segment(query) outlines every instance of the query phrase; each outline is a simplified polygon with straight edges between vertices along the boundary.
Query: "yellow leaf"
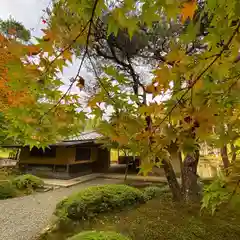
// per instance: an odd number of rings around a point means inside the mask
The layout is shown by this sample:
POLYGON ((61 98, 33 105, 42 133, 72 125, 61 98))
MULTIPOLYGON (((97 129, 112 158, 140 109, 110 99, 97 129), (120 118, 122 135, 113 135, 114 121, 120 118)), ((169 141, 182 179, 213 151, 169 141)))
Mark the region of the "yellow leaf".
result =
POLYGON ((55 37, 54 33, 50 30, 46 29, 40 29, 42 30, 44 34, 43 39, 45 42, 52 41, 55 37))
POLYGON ((54 65, 62 72, 63 72, 63 68, 65 65, 65 61, 62 59, 57 59, 54 61, 54 65))
POLYGON ((173 62, 177 63, 181 61, 185 55, 185 52, 177 49, 178 50, 172 50, 166 57, 166 58, 169 62, 173 62))
POLYGON ((195 83, 194 88, 194 89, 199 90, 203 88, 203 81, 200 79, 195 83))
POLYGON ((88 107, 95 107, 97 105, 98 99, 94 97, 93 98, 89 100, 88 105, 88 107))
POLYGON ((90 99, 88 103, 88 107, 89 107, 93 108, 97 106, 97 103, 99 103, 103 101, 103 97, 100 95, 96 95, 90 99))
POLYGON ((39 54, 41 50, 37 45, 30 45, 26 47, 27 49, 27 54, 31 56, 33 56, 39 54))
POLYGON ((141 106, 139 109, 139 113, 143 114, 147 113, 148 114, 152 114, 157 115, 161 113, 162 113, 163 107, 164 109, 163 105, 156 103, 150 103, 149 105, 145 106, 141 106))
POLYGON ((171 79, 170 80, 171 75, 169 68, 167 66, 163 66, 163 67, 154 71, 155 76, 154 81, 155 82, 157 82, 159 87, 156 90, 155 88, 155 92, 157 90, 159 91, 162 86, 164 89, 167 88, 171 79))
POLYGON ((189 1, 184 3, 182 8, 181 10, 182 20, 181 18, 182 22, 183 24, 189 17, 192 21, 196 8, 197 10, 197 0, 191 0, 189 1))
POLYGON ((121 145, 125 145, 128 144, 128 140, 127 136, 123 135, 117 135, 119 136, 114 136, 113 135, 112 140, 117 142, 121 145))
POLYGON ((144 132, 137 133, 136 137, 134 138, 138 141, 143 139, 147 139, 145 138, 149 137, 149 132, 148 131, 144 131, 144 132))
POLYGON ((148 93, 154 93, 155 91, 155 86, 152 84, 150 84, 146 86, 145 91, 148 93))
POLYGON ((148 173, 152 172, 152 169, 154 165, 154 163, 146 161, 145 159, 145 161, 143 160, 140 166, 139 176, 140 175, 147 176, 148 174, 148 173))
POLYGON ((67 60, 71 61, 72 59, 72 53, 71 52, 67 50, 68 51, 64 51, 62 54, 62 57, 66 60, 67 60))

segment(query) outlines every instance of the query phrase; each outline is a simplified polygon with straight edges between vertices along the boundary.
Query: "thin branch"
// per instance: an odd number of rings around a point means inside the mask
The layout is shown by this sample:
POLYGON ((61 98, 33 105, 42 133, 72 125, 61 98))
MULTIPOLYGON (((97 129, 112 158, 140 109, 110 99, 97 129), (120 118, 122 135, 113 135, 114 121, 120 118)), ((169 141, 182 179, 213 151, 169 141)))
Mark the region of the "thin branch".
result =
POLYGON ((167 60, 164 56, 161 55, 159 51, 154 51, 154 49, 149 45, 147 46, 149 50, 152 50, 150 51, 154 54, 153 58, 157 60, 159 60, 163 62, 172 67, 174 66, 175 62, 171 62, 167 60))
POLYGON ((222 84, 220 83, 225 83, 230 80, 232 80, 236 78, 238 79, 236 80, 239 80, 240 74, 240 73, 238 74, 237 74, 231 77, 226 78, 222 81, 218 83, 222 84))
POLYGON ((235 186, 235 187, 231 193, 227 202, 227 204, 229 204, 236 193, 238 188, 240 184, 240 180, 238 180, 235 186))
POLYGON ((53 110, 57 108, 57 107, 61 102, 68 94, 76 81, 77 81, 82 67, 86 56, 88 52, 88 47, 90 38, 91 30, 92 25, 96 9, 97 5, 99 0, 95 0, 93 7, 93 9, 91 17, 89 21, 89 28, 86 41, 86 47, 82 58, 76 75, 75 76, 70 85, 66 91, 58 101, 55 105, 46 112, 43 115, 40 119, 40 124, 44 116, 45 116, 53 110))
POLYGON ((238 24, 231 37, 229 38, 228 42, 224 45, 222 49, 210 63, 196 78, 190 85, 188 89, 182 95, 180 98, 169 111, 167 114, 160 123, 159 125, 161 125, 168 117, 183 99, 193 87, 201 78, 214 64, 217 60, 221 57, 225 50, 228 50, 229 46, 231 43, 233 39, 239 30, 240 26, 240 20, 238 20, 238 24))
MULTIPOLYGON (((145 93, 145 88, 143 84, 139 81, 139 78, 135 72, 130 60, 131 59, 127 56, 128 63, 124 63, 126 62, 120 60, 117 55, 112 45, 108 43, 109 48, 111 52, 112 56, 108 55, 108 54, 101 51, 98 45, 96 48, 96 50, 99 55, 103 57, 114 61, 119 65, 123 67, 130 75, 132 78, 134 84, 137 85, 135 90, 134 86, 133 84, 133 89, 135 94, 138 95, 137 89, 138 87, 138 85, 142 88, 144 93, 145 93)), ((143 98, 145 99, 145 97, 143 98)), ((143 101, 145 102, 145 100, 143 101)))
MULTIPOLYGON (((75 42, 76 44, 76 42, 81 35, 82 37, 82 35, 85 31, 87 28, 90 22, 91 25, 91 21, 89 20, 85 25, 83 29, 79 33, 71 42, 68 46, 67 46, 61 51, 60 52, 49 64, 46 69, 40 77, 44 76, 48 71, 50 68, 61 55, 62 57, 62 54, 70 49, 75 42)), ((90 29, 90 26, 89 27, 90 29)))
POLYGON ((113 57, 114 57, 115 60, 118 64, 124 66, 122 67, 128 68, 128 64, 123 61, 120 60, 117 56, 112 45, 110 44, 108 44, 109 47, 113 57))
POLYGON ((90 55, 89 54, 88 52, 87 55, 91 65, 92 65, 92 68, 94 72, 96 78, 100 84, 101 86, 104 90, 108 96, 108 97, 112 102, 116 103, 115 101, 111 96, 107 89, 104 85, 103 82, 102 82, 100 77, 99 77, 93 62, 90 55))
POLYGON ((101 51, 99 46, 96 46, 96 51, 98 55, 104 58, 111 60, 115 60, 115 58, 113 56, 109 55, 108 54, 103 52, 104 51, 101 51))
POLYGON ((235 85, 236 85, 240 78, 240 75, 236 80, 232 82, 232 83, 228 88, 224 95, 223 94, 223 98, 220 100, 224 100, 228 95, 229 93, 230 95, 230 93, 235 85))

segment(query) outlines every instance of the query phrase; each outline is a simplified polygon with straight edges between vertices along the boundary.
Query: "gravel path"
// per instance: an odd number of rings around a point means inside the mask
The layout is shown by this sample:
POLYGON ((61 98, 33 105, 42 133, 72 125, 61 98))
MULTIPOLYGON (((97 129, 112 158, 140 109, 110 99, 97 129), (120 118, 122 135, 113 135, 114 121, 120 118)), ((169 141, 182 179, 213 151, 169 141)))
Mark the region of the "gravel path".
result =
POLYGON ((94 185, 108 184, 112 184, 121 182, 122 181, 111 179, 97 179, 87 182, 67 188, 62 188, 44 193, 39 193, 23 197, 4 200, 0 200, 0 240, 34 240, 37 235, 47 226, 50 220, 56 205, 60 200, 74 192, 87 187, 94 185))

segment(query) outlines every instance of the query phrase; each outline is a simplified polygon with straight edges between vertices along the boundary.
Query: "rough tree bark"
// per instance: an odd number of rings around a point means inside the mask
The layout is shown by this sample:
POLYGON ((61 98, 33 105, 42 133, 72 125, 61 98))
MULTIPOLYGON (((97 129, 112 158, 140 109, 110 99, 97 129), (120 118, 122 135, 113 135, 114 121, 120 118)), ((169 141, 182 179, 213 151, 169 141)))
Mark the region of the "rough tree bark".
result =
MULTIPOLYGON (((182 201, 182 194, 180 185, 177 179, 177 177, 173 167, 171 163, 172 160, 174 161, 174 160, 178 161, 176 160, 178 159, 172 159, 173 156, 173 152, 171 152, 172 154, 170 154, 171 160, 171 161, 167 160, 166 159, 162 160, 162 164, 164 172, 166 178, 173 197, 173 201, 177 201, 178 202, 182 201)), ((152 170, 154 173, 160 176, 162 176, 162 170, 159 168, 155 166, 152 170)), ((173 157, 178 156, 177 152, 173 157)))
POLYGON ((197 168, 199 160, 199 152, 197 149, 194 153, 188 154, 187 155, 184 160, 183 165, 182 173, 183 179, 182 184, 182 188, 184 199, 185 202, 198 201, 200 201, 201 198, 200 191, 201 190, 199 184, 198 186, 198 181, 197 168))
POLYGON ((236 160, 236 155, 237 157, 236 150, 236 149, 233 143, 231 143, 231 148, 232 158, 232 162, 233 164, 236 160))
MULTIPOLYGON (((172 193, 173 199, 175 201, 182 201, 182 194, 180 185, 177 179, 177 177, 172 164, 171 165, 171 161, 175 161, 178 163, 179 161, 178 156, 179 158, 178 151, 178 147, 176 143, 172 142, 171 143, 167 149, 170 155, 171 160, 165 160, 167 159, 162 160, 162 164, 165 175, 166 176, 169 187, 172 193)), ((154 167, 153 170, 156 174, 161 175, 162 175, 162 171, 158 167, 154 167)))
POLYGON ((229 157, 228 159, 227 145, 225 145, 220 149, 221 155, 221 156, 224 168, 226 171, 227 174, 227 169, 229 168, 230 164, 229 157))
POLYGON ((177 178, 172 166, 172 165, 169 161, 165 160, 162 161, 164 171, 168 182, 169 187, 172 193, 173 199, 175 201, 182 201, 182 195, 180 186, 177 180, 177 178))

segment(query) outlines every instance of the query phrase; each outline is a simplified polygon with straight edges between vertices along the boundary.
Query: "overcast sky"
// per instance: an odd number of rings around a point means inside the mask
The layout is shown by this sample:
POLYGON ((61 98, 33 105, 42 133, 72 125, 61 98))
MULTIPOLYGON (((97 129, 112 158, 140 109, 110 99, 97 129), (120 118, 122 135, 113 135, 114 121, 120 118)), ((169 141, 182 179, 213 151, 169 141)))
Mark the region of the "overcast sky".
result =
MULTIPOLYGON (((45 16, 43 10, 47 8, 47 7, 51 7, 51 0, 0 0, 0 19, 6 19, 11 16, 18 21, 23 23, 26 28, 31 30, 33 36, 41 36, 42 33, 41 29, 44 28, 44 24, 41 19, 45 16)), ((75 77, 78 67, 80 60, 78 61, 73 61, 74 65, 64 69, 62 79, 65 83, 65 86, 61 89, 65 92, 67 88, 70 83, 69 80, 71 77, 75 77)), ((89 79, 94 78, 92 74, 87 72, 87 70, 83 67, 80 73, 81 77, 82 75, 86 81, 89 79)), ((144 67, 141 72, 141 76, 145 79, 151 79, 151 77, 144 67)), ((80 94, 80 92, 78 88, 74 86, 70 92, 80 94)), ((148 96, 149 100, 152 98, 148 96)))
MULTIPOLYGON (((27 29, 30 29, 33 36, 41 36, 42 32, 41 29, 45 27, 42 21, 42 18, 45 17, 43 10, 50 6, 52 0, 0 0, 0 19, 6 19, 12 16, 16 20, 24 24, 27 29)), ((69 79, 75 76, 77 71, 78 65, 78 61, 74 61, 74 65, 64 69, 63 75, 63 79, 66 84, 63 88, 63 90, 67 89, 67 85, 69 84, 69 79)), ((84 67, 79 75, 82 75, 86 80, 92 77, 86 70, 84 67)), ((79 93, 81 92, 75 87, 73 87, 72 92, 79 93)))

